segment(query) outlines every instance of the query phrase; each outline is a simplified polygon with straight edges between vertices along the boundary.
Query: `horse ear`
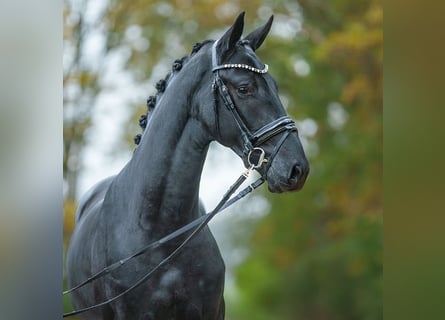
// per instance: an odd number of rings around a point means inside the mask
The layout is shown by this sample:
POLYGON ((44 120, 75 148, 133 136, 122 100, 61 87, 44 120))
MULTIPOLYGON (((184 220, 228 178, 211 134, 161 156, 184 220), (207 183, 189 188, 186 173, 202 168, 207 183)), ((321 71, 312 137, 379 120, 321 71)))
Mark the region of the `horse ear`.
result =
POLYGON ((272 15, 264 26, 258 28, 249 34, 245 39, 247 39, 248 40, 251 47, 254 51, 258 49, 261 45, 265 39, 270 30, 273 20, 273 15, 272 15))
POLYGON ((228 51, 234 48, 236 44, 240 39, 243 31, 244 25, 244 18, 245 12, 241 12, 239 16, 237 18, 234 23, 225 33, 220 39, 218 42, 218 45, 223 52, 228 51))

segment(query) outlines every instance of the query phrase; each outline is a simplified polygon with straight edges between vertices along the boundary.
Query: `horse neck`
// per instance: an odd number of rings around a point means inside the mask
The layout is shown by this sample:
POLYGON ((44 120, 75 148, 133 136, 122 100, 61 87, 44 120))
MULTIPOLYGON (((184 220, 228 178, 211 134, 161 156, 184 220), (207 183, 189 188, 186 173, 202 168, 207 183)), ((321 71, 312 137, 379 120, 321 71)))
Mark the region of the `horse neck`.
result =
POLYGON ((132 192, 125 191, 131 207, 129 211, 134 213, 140 224, 144 229, 151 229, 155 225, 167 225, 170 230, 182 225, 198 215, 200 178, 207 152, 210 139, 201 123, 192 116, 192 93, 202 77, 195 73, 193 77, 180 74, 170 83, 155 110, 144 133, 143 137, 130 162, 117 178, 124 181, 123 185, 131 186, 132 192))

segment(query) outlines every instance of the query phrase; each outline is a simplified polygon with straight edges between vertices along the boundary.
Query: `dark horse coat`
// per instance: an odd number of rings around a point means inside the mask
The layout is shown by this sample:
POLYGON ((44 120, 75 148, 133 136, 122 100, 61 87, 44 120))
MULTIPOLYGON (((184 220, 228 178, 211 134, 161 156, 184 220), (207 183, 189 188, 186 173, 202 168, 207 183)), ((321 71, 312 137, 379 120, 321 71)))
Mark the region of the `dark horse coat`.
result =
MULTIPOLYGON (((75 286, 103 268, 132 254, 140 248, 159 239, 203 214, 199 200, 199 182, 209 143, 215 140, 233 150, 247 164, 240 128, 219 96, 215 96, 211 86, 215 76, 212 70, 212 41, 207 41, 195 47, 191 55, 175 62, 172 75, 157 84, 158 94, 148 100, 149 115, 142 117, 140 123, 145 129, 132 158, 120 173, 99 183, 81 199, 76 216, 76 226, 67 254, 67 273, 70 287, 75 286)), ((205 228, 174 258, 134 289, 110 303, 83 313, 81 319, 146 319, 157 320, 180 319, 224 319, 224 301, 223 296, 225 267, 217 245, 209 229, 205 228)), ((240 117, 248 129, 253 131, 286 115, 278 96, 276 82, 269 74, 240 69, 223 69, 218 74, 225 84, 240 117)), ((183 238, 179 238, 135 258, 123 266, 73 292, 72 301, 75 309, 86 308, 117 296, 137 282, 179 246, 183 238)), ((268 156, 272 154, 275 146, 279 141, 280 147, 266 169, 257 169, 268 182, 269 191, 276 192, 298 190, 303 186, 309 169, 297 132, 292 131, 285 140, 280 141, 280 134, 264 143, 262 147, 268 156)), ((215 48, 219 63, 241 64, 268 71, 255 53, 270 30, 272 18, 263 26, 241 39, 244 17, 242 12, 231 28, 219 39, 215 48)))

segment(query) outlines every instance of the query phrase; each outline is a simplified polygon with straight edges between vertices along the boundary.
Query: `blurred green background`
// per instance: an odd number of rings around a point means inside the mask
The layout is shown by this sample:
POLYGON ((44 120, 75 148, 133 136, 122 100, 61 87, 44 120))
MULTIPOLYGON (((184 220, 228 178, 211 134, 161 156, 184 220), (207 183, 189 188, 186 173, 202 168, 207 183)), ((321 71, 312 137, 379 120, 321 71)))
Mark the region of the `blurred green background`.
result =
MULTIPOLYGON (((383 210, 382 205, 382 111, 383 15, 381 1, 345 0, 322 1, 314 0, 286 1, 129 1, 64 1, 64 185, 64 241, 65 247, 74 227, 73 218, 77 201, 78 182, 87 141, 85 137, 92 126, 95 101, 107 87, 102 74, 116 54, 122 57, 122 66, 135 82, 146 84, 146 97, 155 91, 147 85, 161 78, 174 60, 190 52, 194 43, 221 35, 241 11, 246 11, 246 30, 250 31, 264 23, 272 13, 275 17, 273 29, 258 53, 259 57, 270 66, 271 75, 278 81, 281 97, 290 115, 297 120, 311 166, 311 171, 305 187, 300 193, 273 195, 262 189, 268 202, 267 211, 253 224, 233 226, 235 239, 244 229, 250 232, 237 243, 249 253, 233 272, 238 289, 236 294, 228 293, 226 319, 379 319, 383 318, 382 293, 383 210), (95 41, 102 43, 94 61, 88 57, 95 41)), ((145 110, 145 99, 127 105, 132 114, 120 132, 122 153, 133 149, 132 136, 140 131, 136 120, 145 110)), ((65 298, 65 311, 70 310, 69 300, 65 298)))

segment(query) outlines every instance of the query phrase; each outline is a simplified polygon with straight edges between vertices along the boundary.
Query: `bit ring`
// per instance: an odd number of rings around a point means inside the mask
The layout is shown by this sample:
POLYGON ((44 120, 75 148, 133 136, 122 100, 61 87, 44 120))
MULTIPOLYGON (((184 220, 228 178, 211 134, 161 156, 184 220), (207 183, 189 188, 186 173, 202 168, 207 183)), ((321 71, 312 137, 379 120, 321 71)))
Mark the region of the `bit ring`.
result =
POLYGON ((267 162, 267 159, 265 159, 265 152, 262 148, 254 147, 249 153, 247 159, 247 161, 250 167, 254 167, 252 168, 257 169, 261 167, 264 162, 267 162), (254 160, 256 159, 252 159, 252 156, 257 157, 258 157, 257 161, 254 160), (256 153, 259 153, 257 156, 256 153))

